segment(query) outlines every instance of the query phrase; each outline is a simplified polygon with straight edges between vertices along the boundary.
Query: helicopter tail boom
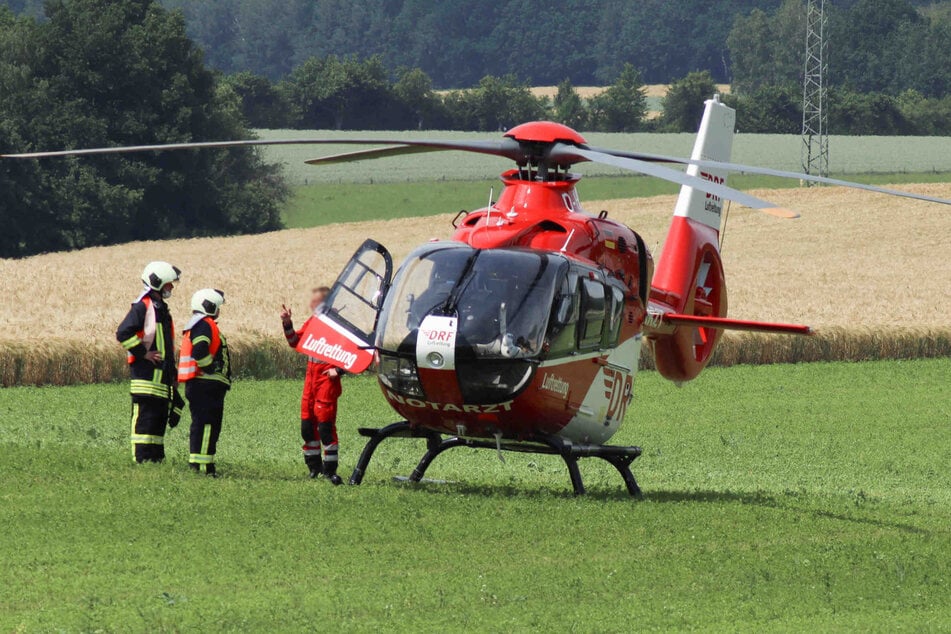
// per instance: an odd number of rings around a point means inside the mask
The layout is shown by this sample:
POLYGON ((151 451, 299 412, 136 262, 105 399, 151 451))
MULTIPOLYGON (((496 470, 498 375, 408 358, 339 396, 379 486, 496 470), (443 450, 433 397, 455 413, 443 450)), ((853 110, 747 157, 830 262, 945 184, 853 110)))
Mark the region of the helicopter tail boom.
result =
MULTIPOLYGON (((727 316, 727 296, 724 272, 719 250, 723 198, 684 184, 675 207, 672 222, 652 281, 648 312, 656 316, 677 315, 719 320, 727 316)), ((652 346, 658 371, 666 378, 679 382, 694 379, 707 364, 723 330, 706 323, 689 323, 658 320, 647 334, 652 346)), ((736 111, 722 104, 716 96, 705 102, 705 108, 691 157, 698 160, 729 161, 731 153, 736 111)), ((726 184, 727 171, 688 165, 687 173, 720 185, 726 184)))

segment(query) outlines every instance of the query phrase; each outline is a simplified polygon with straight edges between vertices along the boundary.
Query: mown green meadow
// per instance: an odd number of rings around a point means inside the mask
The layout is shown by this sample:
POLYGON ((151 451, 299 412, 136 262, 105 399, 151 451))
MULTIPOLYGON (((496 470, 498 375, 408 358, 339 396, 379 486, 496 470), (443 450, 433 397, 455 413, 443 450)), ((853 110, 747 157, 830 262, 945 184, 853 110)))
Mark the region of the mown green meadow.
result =
MULTIPOLYGON (((305 228, 336 223, 427 216, 481 208, 488 204, 490 189, 496 200, 503 186, 490 172, 483 180, 441 180, 409 182, 354 183, 322 183, 296 186, 285 210, 283 217, 287 228, 305 228)), ((625 199, 675 194, 680 190, 677 185, 649 177, 631 176, 588 176, 577 185, 582 201, 625 199)), ((951 181, 951 172, 838 174, 834 177, 870 184, 941 183, 951 181)), ((776 177, 737 174, 730 177, 729 185, 741 190, 791 188, 800 186, 798 181, 776 177)), ((411 157, 402 160, 412 161, 411 157)))
MULTIPOLYGON (((263 147, 262 152, 267 160, 285 165, 285 175, 293 186, 323 183, 381 183, 392 182, 478 180, 490 178, 502 170, 514 167, 509 161, 497 157, 461 152, 436 152, 380 159, 369 162, 314 166, 304 164, 307 159, 354 151, 372 146, 346 145, 283 145, 263 147)), ((947 137, 830 136, 830 171, 834 174, 951 172, 951 154, 947 137)), ((732 160, 738 163, 800 172, 802 143, 800 135, 744 134, 741 129, 734 137, 732 160)), ((258 137, 264 139, 381 139, 495 140, 502 138, 503 132, 273 130, 256 130, 258 137)), ((684 157, 689 156, 696 138, 693 133, 584 133, 590 146, 684 157)), ((590 176, 628 174, 624 170, 594 163, 581 163, 572 170, 590 176)))
MULTIPOLYGON (((634 468, 647 497, 639 503, 628 498, 608 466, 582 463, 590 496, 572 497, 563 467, 556 458, 509 455, 503 465, 492 451, 459 450, 440 457, 428 474, 448 484, 404 485, 391 478, 409 472, 423 449, 416 442, 396 441, 382 447, 361 488, 306 480, 299 455, 296 381, 238 382, 228 400, 217 481, 187 473, 184 425, 170 432, 166 464, 135 467, 129 459, 126 386, 119 384, 63 388, 0 389, 0 631, 370 631, 463 631, 802 630, 939 631, 951 628, 951 399, 946 395, 951 359, 717 368, 679 389, 650 372, 639 375, 626 425, 615 441, 645 447, 634 468)), ((340 425, 344 472, 350 470, 362 445, 355 428, 394 420, 370 377, 346 381, 340 425)))

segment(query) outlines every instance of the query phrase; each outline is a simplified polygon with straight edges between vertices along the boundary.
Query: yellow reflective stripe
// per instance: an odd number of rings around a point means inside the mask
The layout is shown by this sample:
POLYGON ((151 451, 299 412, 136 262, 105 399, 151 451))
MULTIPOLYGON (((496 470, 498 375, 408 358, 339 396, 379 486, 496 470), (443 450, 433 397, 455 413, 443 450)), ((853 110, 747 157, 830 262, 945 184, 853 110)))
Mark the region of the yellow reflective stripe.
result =
POLYGON ((231 381, 227 377, 221 374, 216 373, 212 374, 202 374, 195 377, 196 380, 205 380, 216 381, 231 386, 231 381))
POLYGON ((139 403, 133 403, 131 425, 130 437, 132 438, 131 444, 132 456, 133 462, 136 462, 135 447, 136 444, 134 439, 136 435, 135 430, 135 426, 138 418, 139 412, 139 403))
POLYGON ((133 444, 145 444, 164 445, 164 437, 160 436, 143 434, 132 434, 131 439, 133 444))
MULTIPOLYGON (((156 333, 155 344, 158 352, 162 355, 164 360, 166 357, 164 327, 162 323, 156 323, 156 333)), ((153 373, 153 381, 161 384, 162 372, 162 366, 157 366, 153 373)))
POLYGON ((215 464, 214 455, 206 454, 190 454, 189 462, 199 464, 215 464))
POLYGON ((167 400, 171 399, 171 387, 164 384, 159 381, 151 381, 140 379, 132 379, 130 385, 130 393, 136 395, 155 396, 167 400))
POLYGON ((166 351, 165 348, 164 325, 160 323, 156 323, 156 338, 155 342, 157 350, 164 356, 166 351))
POLYGON ((132 394, 155 396, 165 399, 169 399, 171 395, 171 387, 158 382, 132 378, 130 388, 132 394))
MULTIPOLYGON (((231 370, 230 365, 230 354, 226 340, 223 335, 220 335, 221 346, 219 352, 220 355, 221 353, 222 363, 221 374, 225 377, 229 376, 231 370)), ((230 379, 225 378, 225 381, 230 385, 230 379)))
POLYGON ((208 336, 202 335, 201 336, 193 338, 192 340, 192 344, 193 346, 203 341, 209 344, 210 347, 211 342, 210 338, 208 336))
POLYGON ((214 360, 212 355, 208 355, 200 359, 196 359, 195 362, 199 367, 204 367, 212 364, 214 360))
POLYGON ((129 350, 143 343, 141 339, 137 334, 120 343, 127 350, 129 350))
POLYGON ((210 439, 212 428, 210 424, 206 424, 204 427, 203 434, 202 444, 201 446, 202 454, 208 454, 209 450, 210 443, 210 439))

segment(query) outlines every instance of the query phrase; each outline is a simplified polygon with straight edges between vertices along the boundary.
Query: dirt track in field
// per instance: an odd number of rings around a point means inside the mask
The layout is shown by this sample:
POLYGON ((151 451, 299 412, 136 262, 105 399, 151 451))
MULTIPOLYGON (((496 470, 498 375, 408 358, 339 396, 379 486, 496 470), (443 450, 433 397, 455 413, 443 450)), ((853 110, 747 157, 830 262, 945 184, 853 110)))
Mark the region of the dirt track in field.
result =
MULTIPOLYGON (((726 229, 724 249, 731 317, 802 322, 818 327, 842 327, 852 329, 931 328, 944 329, 951 325, 951 210, 938 205, 834 188, 756 191, 759 196, 801 212, 799 220, 781 220, 734 205, 726 229)), ((141 287, 137 277, 146 261, 165 258, 185 270, 183 280, 173 299, 173 310, 181 323, 188 314, 187 301, 193 291, 206 286, 225 288, 228 299, 221 322, 226 331, 240 336, 279 335, 277 311, 284 302, 303 315, 306 290, 316 283, 329 283, 359 243, 369 236, 389 246, 397 262, 421 241, 450 235, 450 214, 434 217, 355 223, 250 236, 140 243, 39 256, 21 260, 0 260, 4 294, 0 312, 0 342, 53 336, 57 339, 111 342, 112 331, 141 287)), ((586 202, 588 212, 604 209, 642 234, 657 258, 676 197, 586 202)), ((916 191, 951 198, 951 184, 907 186, 916 191)))

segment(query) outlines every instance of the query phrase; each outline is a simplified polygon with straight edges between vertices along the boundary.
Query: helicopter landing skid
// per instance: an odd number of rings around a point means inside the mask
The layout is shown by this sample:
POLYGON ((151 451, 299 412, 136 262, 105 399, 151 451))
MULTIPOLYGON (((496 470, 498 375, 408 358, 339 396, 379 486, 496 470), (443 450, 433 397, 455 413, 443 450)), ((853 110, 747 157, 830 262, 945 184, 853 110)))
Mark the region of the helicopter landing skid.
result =
POLYGON ((417 438, 427 440, 427 450, 409 477, 408 481, 415 482, 422 480, 427 469, 440 454, 455 447, 483 448, 492 450, 553 455, 561 456, 567 467, 575 495, 584 495, 585 489, 578 465, 578 458, 599 457, 614 466, 621 476, 631 496, 641 498, 642 493, 629 466, 642 452, 641 447, 575 444, 563 438, 547 435, 536 435, 524 441, 489 440, 454 436, 446 437, 435 431, 413 427, 404 420, 379 429, 361 427, 358 432, 369 439, 361 454, 349 481, 351 485, 359 485, 379 444, 389 438, 417 438))

